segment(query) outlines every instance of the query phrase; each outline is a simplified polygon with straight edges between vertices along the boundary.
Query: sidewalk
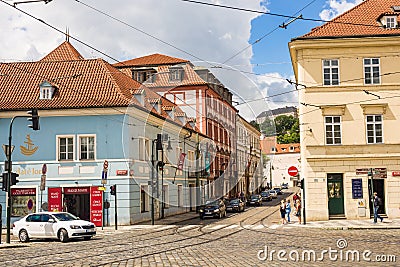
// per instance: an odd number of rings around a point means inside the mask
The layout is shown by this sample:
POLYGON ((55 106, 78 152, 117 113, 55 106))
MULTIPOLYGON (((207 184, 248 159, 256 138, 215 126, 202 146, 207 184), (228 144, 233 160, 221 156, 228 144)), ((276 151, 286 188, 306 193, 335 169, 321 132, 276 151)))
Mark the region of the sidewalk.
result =
POLYGON ((307 221, 305 225, 304 224, 292 223, 284 225, 277 225, 280 227, 289 227, 291 228, 296 227, 311 228, 315 228, 329 230, 356 230, 379 229, 400 229, 400 219, 396 219, 390 220, 386 218, 382 222, 374 223, 372 217, 371 219, 361 220, 340 220, 318 221, 307 221))

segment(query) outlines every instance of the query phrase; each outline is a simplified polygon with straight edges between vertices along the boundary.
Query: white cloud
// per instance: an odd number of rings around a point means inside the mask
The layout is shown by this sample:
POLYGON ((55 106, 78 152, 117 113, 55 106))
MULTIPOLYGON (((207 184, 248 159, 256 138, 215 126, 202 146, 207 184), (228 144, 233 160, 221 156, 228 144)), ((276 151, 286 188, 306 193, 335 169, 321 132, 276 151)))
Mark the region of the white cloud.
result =
POLYGON ((344 0, 331 0, 326 3, 329 7, 329 8, 322 10, 319 15, 322 20, 326 20, 328 21, 347 11, 348 10, 364 1, 362 0, 348 0, 350 1, 344 0))

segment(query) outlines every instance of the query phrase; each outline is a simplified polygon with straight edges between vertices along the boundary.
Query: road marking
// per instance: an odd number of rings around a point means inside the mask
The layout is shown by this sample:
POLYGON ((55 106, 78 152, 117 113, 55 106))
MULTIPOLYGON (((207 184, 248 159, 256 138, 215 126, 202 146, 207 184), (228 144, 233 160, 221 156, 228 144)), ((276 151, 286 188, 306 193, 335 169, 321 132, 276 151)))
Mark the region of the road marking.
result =
POLYGON ((268 227, 271 229, 276 229, 280 227, 282 225, 276 224, 274 224, 268 227))
POLYGON ((159 230, 166 230, 172 228, 176 227, 174 226, 176 225, 169 225, 156 229, 159 230))
POLYGON ((227 229, 234 229, 240 226, 238 225, 231 225, 231 226, 224 228, 227 229))
POLYGON ((199 225, 188 225, 186 226, 180 227, 179 230, 184 230, 194 228, 199 227, 199 225))
POLYGON ((213 230, 217 230, 225 227, 228 225, 218 225, 214 226, 210 227, 212 226, 209 227, 207 226, 204 228, 207 228, 213 230))

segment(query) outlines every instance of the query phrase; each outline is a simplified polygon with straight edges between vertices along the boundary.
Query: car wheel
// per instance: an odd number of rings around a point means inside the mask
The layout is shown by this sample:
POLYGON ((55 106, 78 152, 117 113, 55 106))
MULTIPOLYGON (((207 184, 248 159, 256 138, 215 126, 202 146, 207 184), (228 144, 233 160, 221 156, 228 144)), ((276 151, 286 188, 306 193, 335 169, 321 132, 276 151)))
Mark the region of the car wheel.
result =
POLYGON ((68 235, 68 233, 65 229, 61 229, 59 232, 59 240, 64 243, 65 242, 67 242, 69 238, 68 235))
POLYGON ((26 230, 22 229, 21 231, 20 229, 19 236, 19 240, 22 242, 29 242, 29 236, 26 230))
POLYGON ((86 236, 85 235, 84 240, 89 240, 93 237, 91 236, 86 236))

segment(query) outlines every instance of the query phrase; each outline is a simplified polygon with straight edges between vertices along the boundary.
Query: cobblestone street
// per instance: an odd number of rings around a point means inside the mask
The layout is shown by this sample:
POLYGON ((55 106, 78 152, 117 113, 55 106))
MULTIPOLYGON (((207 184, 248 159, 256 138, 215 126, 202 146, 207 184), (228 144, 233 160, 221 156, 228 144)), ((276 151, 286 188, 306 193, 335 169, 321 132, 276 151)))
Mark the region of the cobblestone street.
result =
POLYGON ((277 206, 264 206, 250 209, 243 213, 234 214, 222 220, 210 219, 202 221, 193 218, 188 224, 172 225, 137 225, 122 227, 116 230, 110 228, 98 229, 98 235, 90 241, 71 241, 67 243, 56 241, 35 241, 25 244, 13 242, 15 246, 3 247, 0 251, 0 260, 4 266, 283 266, 324 266, 398 266, 398 248, 400 241, 398 229, 346 230, 332 230, 302 227, 295 224, 285 225, 278 225, 277 206))

